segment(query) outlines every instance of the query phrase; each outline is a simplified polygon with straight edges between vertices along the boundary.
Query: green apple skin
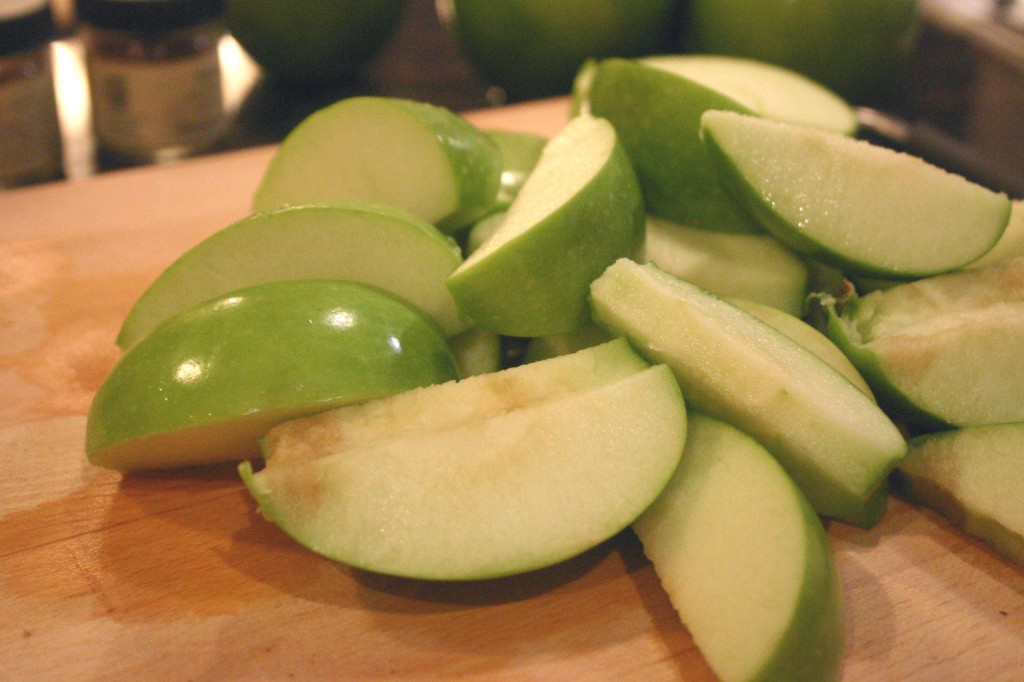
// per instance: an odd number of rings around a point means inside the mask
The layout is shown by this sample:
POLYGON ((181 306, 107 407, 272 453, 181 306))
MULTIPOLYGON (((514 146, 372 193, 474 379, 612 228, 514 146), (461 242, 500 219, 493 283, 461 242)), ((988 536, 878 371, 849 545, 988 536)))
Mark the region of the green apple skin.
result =
POLYGON ((915 30, 915 0, 691 0, 688 4, 686 29, 692 38, 694 51, 753 58, 781 65, 807 75, 836 91, 847 99, 860 104, 879 102, 892 92, 910 50, 915 30))
POLYGON ((503 160, 499 148, 490 136, 447 108, 401 98, 361 96, 347 98, 325 107, 308 116, 287 135, 271 159, 253 198, 253 211, 261 212, 289 205, 358 201, 394 206, 416 215, 450 234, 473 223, 492 209, 500 187, 503 160))
POLYGON ((122 470, 169 468, 240 460, 258 453, 258 441, 272 425, 288 419, 343 404, 363 401, 456 378, 457 368, 445 340, 432 322, 400 300, 381 290, 357 283, 327 280, 292 280, 247 287, 187 309, 165 321, 118 360, 94 396, 87 423, 86 453, 92 464, 122 470))
MULTIPOLYGON (((686 427, 685 405, 669 369, 663 366, 645 368, 603 385, 538 401, 527 400, 501 373, 477 376, 468 394, 476 394, 480 385, 493 389, 479 411, 457 382, 367 404, 354 411, 338 410, 328 418, 288 424, 287 438, 268 435, 266 466, 258 472, 246 461, 239 472, 264 514, 305 547, 334 560, 372 572, 429 580, 473 580, 500 577, 538 569, 577 555, 625 529, 661 492, 682 456, 686 427), (353 443, 347 434, 379 430, 362 419, 368 413, 404 423, 400 431, 353 443), (424 409, 442 418, 427 423, 420 413, 424 409)), ((536 363, 516 368, 543 384, 550 365, 536 363)))
POLYGON ((123 348, 130 347, 168 317, 181 310, 233 290, 270 281, 296 279, 334 279, 355 281, 383 288, 415 305, 435 320, 447 336, 457 334, 466 328, 443 280, 463 262, 457 245, 428 222, 395 208, 357 203, 348 204, 295 206, 249 216, 218 231, 184 253, 159 275, 138 299, 123 322, 116 342, 123 348))
POLYGON ((983 540, 1019 566, 1024 567, 1024 498, 1020 493, 1020 481, 1024 480, 1024 422, 976 426, 918 436, 910 440, 908 454, 897 470, 896 490, 912 501, 935 509, 968 534, 983 540))
POLYGON ((493 234, 448 278, 447 284, 464 318, 473 326, 507 336, 522 337, 548 336, 572 332, 590 321, 587 299, 588 286, 616 257, 636 255, 644 240, 644 207, 637 179, 611 125, 602 119, 579 115, 548 143, 542 158, 493 234))
POLYGON ((696 286, 661 271, 655 266, 620 259, 590 286, 594 320, 614 334, 625 336, 649 362, 668 364, 674 370, 689 406, 738 426, 763 444, 787 469, 817 512, 858 526, 878 516, 879 490, 907 447, 901 433, 878 405, 826 362, 768 324, 696 286))
POLYGON ((717 419, 691 411, 684 455, 671 481, 653 505, 632 525, 662 584, 703 655, 721 680, 731 682, 763 680, 839 680, 845 636, 842 614, 841 582, 824 528, 804 496, 767 450, 744 432, 717 419))
POLYGON ((628 3, 605 0, 506 0, 502 2, 487 0, 446 0, 441 12, 454 31, 461 49, 489 81, 505 90, 510 99, 532 99, 568 94, 577 71, 587 58, 618 56, 629 57, 668 51, 674 44, 679 5, 676 0, 634 0, 628 3))
POLYGON ((737 209, 720 184, 698 136, 700 115, 709 108, 749 112, 748 108, 731 98, 708 87, 634 60, 608 59, 599 62, 589 85, 588 102, 590 114, 608 119, 615 127, 635 169, 642 188, 646 209, 650 214, 678 223, 706 229, 739 232, 757 232, 760 228, 737 209))
POLYGON ((580 107, 613 123, 640 179, 648 212, 663 219, 703 229, 737 232, 754 232, 762 229, 739 209, 722 187, 699 136, 701 115, 708 109, 726 110, 819 126, 845 133, 852 133, 857 122, 849 106, 829 90, 797 74, 773 65, 743 59, 706 55, 669 55, 630 59, 603 59, 581 72, 575 95, 580 107))
POLYGON ((307 87, 322 87, 349 80, 382 49, 402 18, 406 0, 226 0, 225 24, 235 38, 268 74, 287 83, 307 87))
POLYGON ((808 292, 809 273, 807 263, 770 235, 763 233, 752 234, 720 232, 690 227, 648 216, 646 231, 644 259, 654 263, 661 269, 721 296, 743 298, 772 306, 796 316, 802 316, 808 292))
POLYGON ((1020 361, 1020 349, 1024 346, 1024 255, 986 267, 948 273, 837 301, 830 297, 823 298, 828 334, 858 368, 886 410, 917 427, 929 430, 963 426, 1024 420, 1024 366, 1020 361))
POLYGON ((701 118, 701 136, 727 192, 764 228, 796 252, 856 275, 904 280, 934 275, 963 267, 991 249, 1005 231, 1012 204, 1005 194, 997 193, 912 156, 828 131, 724 111, 707 111, 701 118))

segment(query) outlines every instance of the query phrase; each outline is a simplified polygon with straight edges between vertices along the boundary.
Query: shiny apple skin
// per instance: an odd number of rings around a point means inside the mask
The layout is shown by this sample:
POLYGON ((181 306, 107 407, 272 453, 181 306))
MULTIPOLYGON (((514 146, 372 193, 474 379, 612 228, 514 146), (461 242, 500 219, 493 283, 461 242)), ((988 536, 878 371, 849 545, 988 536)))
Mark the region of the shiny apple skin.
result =
POLYGON ((118 469, 163 468, 239 460, 258 454, 258 441, 270 426, 286 419, 344 404, 355 403, 457 378, 456 364, 438 327, 417 310, 391 294, 363 284, 333 280, 279 281, 241 289, 188 309, 166 321, 119 359, 97 392, 88 418, 86 450, 92 463, 118 469))

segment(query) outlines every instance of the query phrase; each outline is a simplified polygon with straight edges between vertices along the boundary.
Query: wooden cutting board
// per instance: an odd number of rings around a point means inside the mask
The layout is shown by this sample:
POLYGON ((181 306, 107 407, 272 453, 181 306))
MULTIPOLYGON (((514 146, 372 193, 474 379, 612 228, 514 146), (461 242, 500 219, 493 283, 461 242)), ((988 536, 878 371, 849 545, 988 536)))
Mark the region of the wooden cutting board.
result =
MULTIPOLYGON (((714 678, 676 617, 635 537, 628 532, 568 563, 524 576, 482 583, 435 584, 368 575, 324 560, 301 548, 259 516, 232 467, 125 477, 87 465, 83 452, 85 417, 92 394, 117 356, 114 335, 131 304, 158 272, 186 248, 247 213, 249 200, 274 149, 266 147, 92 178, 0 193, 0 680, 380 679, 385 678, 709 680, 714 678)), ((1024 680, 1024 573, 934 515, 895 500, 883 522, 869 533, 834 522, 828 527, 846 591, 845 680, 1024 680)), ((469 114, 481 126, 552 134, 568 116, 564 99, 469 114)))

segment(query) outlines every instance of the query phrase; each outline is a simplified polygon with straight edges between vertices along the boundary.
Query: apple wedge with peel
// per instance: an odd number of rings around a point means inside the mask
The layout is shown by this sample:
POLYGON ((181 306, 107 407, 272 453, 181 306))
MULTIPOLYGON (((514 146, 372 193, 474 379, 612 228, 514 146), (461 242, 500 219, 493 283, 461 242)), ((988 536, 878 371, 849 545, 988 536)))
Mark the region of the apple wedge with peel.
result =
POLYGON ((851 295, 840 301, 827 295, 820 298, 826 315, 828 334, 858 368, 882 404, 890 412, 925 429, 1005 422, 1024 421, 1024 268, 1024 255, 982 268, 973 268, 913 281, 862 296, 851 295))
POLYGON ((1005 194, 997 193, 913 156, 828 131, 724 111, 708 111, 701 117, 701 135, 725 188, 740 206, 772 234, 798 252, 857 275, 896 279, 912 279, 958 269, 981 257, 1000 239, 1010 217, 1011 203, 1005 194))
POLYGON ((908 455, 899 465, 896 478, 896 489, 910 500, 937 510, 968 534, 983 540, 1020 566, 1024 568, 1024 497, 1021 493, 1021 483, 1024 479, 1024 422, 967 427, 915 437, 909 441, 908 455))
POLYGON ((650 508, 635 521, 632 526, 671 601, 709 665, 723 682, 744 682, 758 680, 839 680, 844 644, 841 585, 830 545, 819 519, 797 486, 762 445, 735 427, 705 414, 690 412, 684 454, 670 483, 650 508))
POLYGON ((849 105, 828 89, 792 71, 763 62, 733 57, 705 55, 670 55, 634 59, 608 58, 582 66, 574 96, 578 108, 609 120, 615 126, 640 180, 649 214, 696 228, 736 232, 755 232, 761 229, 738 209, 723 188, 699 136, 701 114, 710 109, 723 109, 822 127, 844 133, 853 133, 857 122, 849 105))
POLYGON ((682 455, 686 429, 685 404, 669 368, 648 366, 624 344, 582 350, 582 359, 566 356, 404 394, 282 425, 265 438, 265 467, 257 472, 249 461, 242 464, 239 472, 263 513, 299 543, 328 558, 371 572, 430 580, 466 580, 499 577, 541 568, 581 553, 626 528, 664 488, 682 455))
POLYGON ((649 216, 647 221, 644 260, 655 263, 659 268, 721 296, 743 298, 775 307, 797 316, 803 315, 808 289, 809 271, 806 262, 767 233, 735 233, 705 230, 649 216))
POLYGON ((449 336, 467 329, 443 281, 463 262, 457 245, 428 222, 395 208, 359 203, 332 205, 308 205, 285 208, 250 216, 218 231, 184 253, 158 276, 137 300, 123 322, 117 341, 122 348, 130 347, 168 317, 181 310, 232 290, 271 281, 294 279, 332 279, 357 281, 387 290, 423 310, 449 336))
POLYGON ((504 130, 487 130, 486 132, 496 144, 501 154, 503 163, 499 188, 493 211, 503 211, 507 209, 538 162, 548 139, 542 136, 523 132, 504 130))
POLYGON ((618 257, 635 255, 643 244, 645 224, 643 203, 636 177, 612 126, 603 119, 582 115, 573 119, 545 146, 540 159, 494 232, 451 274, 446 283, 464 318, 474 326, 508 336, 533 337, 567 333, 590 321, 586 300, 588 284, 618 257))
POLYGON ((87 420, 86 453, 91 464, 122 470, 157 469, 241 460, 258 454, 258 441, 274 424, 336 406, 360 402, 456 378, 456 365, 446 342, 433 323, 403 301, 379 289, 356 283, 330 280, 291 280, 272 282, 237 290, 187 309, 167 319, 120 357, 94 396, 87 420))
POLYGON ((770 325, 729 303, 650 264, 643 265, 621 258, 591 285, 591 301, 595 320, 614 334, 625 336, 648 361, 668 364, 674 371, 690 406, 736 425, 761 442, 790 473, 818 513, 868 528, 878 520, 876 494, 905 451, 905 441, 898 429, 870 398, 826 362, 770 325))
POLYGON ((395 206, 426 220, 446 232, 455 232, 489 212, 497 197, 502 171, 502 155, 492 138, 447 108, 399 98, 363 96, 347 98, 312 113, 288 134, 274 154, 254 195, 253 210, 258 213, 288 205, 361 201, 395 206))

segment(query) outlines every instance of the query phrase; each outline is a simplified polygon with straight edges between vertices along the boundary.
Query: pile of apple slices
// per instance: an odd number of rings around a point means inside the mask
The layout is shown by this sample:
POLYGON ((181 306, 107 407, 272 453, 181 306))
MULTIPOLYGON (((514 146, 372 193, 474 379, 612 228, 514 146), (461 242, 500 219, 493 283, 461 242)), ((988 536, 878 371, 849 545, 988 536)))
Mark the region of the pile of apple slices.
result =
POLYGON ((348 98, 309 117, 284 140, 262 179, 252 215, 195 246, 158 277, 128 315, 118 341, 126 351, 101 387, 90 413, 86 452, 93 463, 127 470, 242 459, 240 474, 263 514, 312 551, 365 570, 431 580, 476 580, 531 570, 570 558, 632 525, 693 638, 722 680, 838 678, 843 642, 840 583, 820 516, 870 528, 884 515, 891 479, 911 496, 971 520, 962 525, 1020 560, 1024 513, 1019 506, 993 504, 1001 478, 1020 470, 1024 403, 1024 224, 1009 199, 911 157, 851 139, 857 123, 847 103, 812 81, 765 63, 719 57, 678 56, 588 63, 577 77, 572 119, 553 138, 479 130, 450 111, 420 103, 373 97, 348 98), (985 447, 1003 452, 1002 463, 977 464, 985 447))

